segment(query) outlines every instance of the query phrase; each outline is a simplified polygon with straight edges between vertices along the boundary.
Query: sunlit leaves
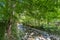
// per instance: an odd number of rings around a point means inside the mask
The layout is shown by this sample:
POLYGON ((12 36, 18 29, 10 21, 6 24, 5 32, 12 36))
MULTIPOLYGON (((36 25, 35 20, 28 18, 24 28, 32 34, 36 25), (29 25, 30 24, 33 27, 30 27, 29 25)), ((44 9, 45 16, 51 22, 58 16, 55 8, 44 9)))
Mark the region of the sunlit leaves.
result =
MULTIPOLYGON (((37 26, 40 26, 39 22, 40 23, 41 20, 44 21, 46 20, 50 22, 52 20, 57 18, 57 15, 59 18, 60 14, 60 4, 59 0, 10 0, 10 2, 7 0, 0 0, 0 20, 7 20, 7 22, 12 15, 12 21, 14 18, 14 22, 16 19, 21 20, 19 19, 24 20, 22 21, 26 23, 27 21, 29 25, 29 23, 33 25, 34 23, 35 25, 35 27, 38 23, 39 25, 37 26), (9 6, 8 4, 9 2, 9 6), (59 10, 58 8, 59 6, 59 10), (13 12, 14 10, 14 14, 13 12), (23 16, 21 16, 22 14, 23 16), (23 14, 24 14, 25 15, 23 15, 23 14), (35 23, 36 23, 37 24, 35 24, 35 23)), ((45 21, 44 23, 46 23, 45 21)))

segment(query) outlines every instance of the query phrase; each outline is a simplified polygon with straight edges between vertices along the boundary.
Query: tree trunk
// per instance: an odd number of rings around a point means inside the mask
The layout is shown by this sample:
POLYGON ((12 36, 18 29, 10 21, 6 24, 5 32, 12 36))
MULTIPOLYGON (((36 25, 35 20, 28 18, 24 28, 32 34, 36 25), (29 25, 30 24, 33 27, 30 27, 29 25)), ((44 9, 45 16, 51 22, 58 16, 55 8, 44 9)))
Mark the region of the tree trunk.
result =
POLYGON ((9 40, 13 39, 11 37, 11 31, 12 23, 11 19, 9 19, 7 27, 7 31, 6 29, 7 33, 8 39, 9 40))
POLYGON ((8 40, 12 40, 11 35, 11 30, 12 24, 13 20, 12 22, 13 18, 12 19, 13 15, 13 9, 12 4, 13 6, 12 1, 13 0, 8 0, 6 1, 7 5, 6 3, 7 11, 6 13, 8 13, 9 17, 8 19, 7 30, 6 29, 7 33, 8 40))

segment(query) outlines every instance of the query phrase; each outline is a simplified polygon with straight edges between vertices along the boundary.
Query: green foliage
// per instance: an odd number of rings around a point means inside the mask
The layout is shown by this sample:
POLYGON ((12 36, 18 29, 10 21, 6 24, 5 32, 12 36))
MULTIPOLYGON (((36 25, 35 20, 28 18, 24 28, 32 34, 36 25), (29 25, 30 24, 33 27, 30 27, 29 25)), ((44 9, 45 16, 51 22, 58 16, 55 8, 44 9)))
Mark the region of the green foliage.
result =
MULTIPOLYGON (((3 39, 3 36, 4 36, 3 34, 4 34, 7 26, 9 23, 7 22, 12 19, 12 24, 11 25, 12 25, 12 33, 14 37, 16 38, 17 35, 16 31, 17 32, 16 29, 17 27, 15 26, 16 24, 15 24, 17 20, 19 22, 21 19, 23 23, 29 24, 35 27, 35 28, 40 28, 41 24, 44 24, 45 23, 46 24, 47 23, 47 26, 44 27, 41 27, 42 29, 44 28, 44 30, 48 31, 47 30, 51 32, 53 32, 54 31, 55 32, 56 31, 56 27, 54 27, 52 26, 50 27, 50 26, 48 26, 49 22, 54 21, 54 19, 57 19, 57 20, 60 19, 60 0, 0 0, 0 35, 2 35, 2 38, 0 36, 1 40, 3 39), (24 16, 25 18, 22 17, 24 16), (10 19, 10 18, 12 18, 10 19), (44 22, 42 23, 42 22, 44 22), (1 32, 2 31, 2 32, 1 32)), ((57 30, 58 30, 58 29, 57 30)))
POLYGON ((22 32, 20 29, 19 32, 19 40, 22 40, 25 35, 25 32, 22 32))
POLYGON ((5 22, 0 22, 0 40, 4 40, 5 30, 6 30, 6 26, 5 22))

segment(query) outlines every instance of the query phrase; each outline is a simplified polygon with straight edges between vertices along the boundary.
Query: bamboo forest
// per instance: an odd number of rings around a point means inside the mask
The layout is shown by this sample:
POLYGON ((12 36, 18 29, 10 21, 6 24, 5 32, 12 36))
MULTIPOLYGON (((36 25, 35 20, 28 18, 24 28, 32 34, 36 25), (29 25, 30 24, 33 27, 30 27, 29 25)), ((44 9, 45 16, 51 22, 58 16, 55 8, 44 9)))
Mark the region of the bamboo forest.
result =
POLYGON ((0 0, 0 40, 60 40, 60 0, 0 0))

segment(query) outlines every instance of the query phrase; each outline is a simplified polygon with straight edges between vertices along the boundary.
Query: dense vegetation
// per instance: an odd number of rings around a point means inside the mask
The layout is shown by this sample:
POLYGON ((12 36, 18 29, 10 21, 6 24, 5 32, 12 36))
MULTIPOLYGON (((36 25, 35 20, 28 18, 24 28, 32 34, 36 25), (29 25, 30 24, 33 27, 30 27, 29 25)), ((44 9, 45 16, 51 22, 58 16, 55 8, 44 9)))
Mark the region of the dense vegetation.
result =
POLYGON ((5 39, 4 35, 5 37, 5 33, 7 33, 8 39, 8 40, 12 40, 11 37, 12 34, 12 37, 16 38, 16 40, 18 40, 18 33, 17 30, 18 32, 17 27, 17 23, 22 23, 26 25, 28 25, 34 28, 36 28, 40 30, 42 30, 53 33, 60 34, 59 30, 60 32, 60 24, 59 26, 60 22, 59 19, 60 21, 60 0, 0 0, 0 40, 5 40, 4 37, 5 39))

